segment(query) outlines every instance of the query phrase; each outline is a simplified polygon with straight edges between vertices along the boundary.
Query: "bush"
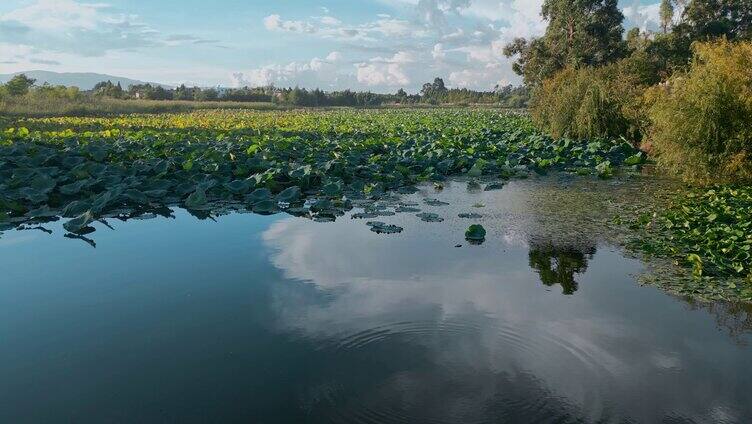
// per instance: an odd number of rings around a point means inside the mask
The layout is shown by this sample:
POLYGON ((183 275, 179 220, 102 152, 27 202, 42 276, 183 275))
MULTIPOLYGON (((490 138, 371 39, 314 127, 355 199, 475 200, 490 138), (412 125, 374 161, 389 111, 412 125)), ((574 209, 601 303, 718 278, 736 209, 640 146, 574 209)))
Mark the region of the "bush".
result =
POLYGON ((652 105, 648 111, 652 126, 648 137, 661 165, 692 181, 706 182, 712 180, 716 182, 752 182, 752 71, 752 42, 734 43, 724 40, 694 45, 694 58, 688 72, 677 74, 665 85, 653 88, 645 96, 652 105))
POLYGON ((614 64, 598 68, 565 69, 546 81, 534 92, 531 104, 531 113, 536 124, 554 137, 593 138, 601 137, 614 138, 623 136, 634 142, 640 141, 644 125, 642 115, 641 101, 645 86, 631 70, 629 58, 614 64))

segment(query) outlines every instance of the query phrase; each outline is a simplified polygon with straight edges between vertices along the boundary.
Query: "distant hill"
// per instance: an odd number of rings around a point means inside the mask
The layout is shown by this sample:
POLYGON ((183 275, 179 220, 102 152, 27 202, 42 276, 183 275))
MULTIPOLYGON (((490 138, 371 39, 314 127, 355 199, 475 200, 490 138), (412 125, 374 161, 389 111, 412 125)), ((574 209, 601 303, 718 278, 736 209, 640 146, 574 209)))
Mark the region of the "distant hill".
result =
MULTIPOLYGON (((98 82, 110 80, 115 84, 119 82, 124 89, 131 85, 144 84, 147 82, 126 78, 103 74, 91 73, 62 73, 36 70, 32 71, 19 72, 11 74, 0 74, 0 83, 4 83, 11 79, 15 75, 23 73, 29 77, 37 80, 37 86, 46 82, 52 85, 76 86, 83 90, 91 90, 98 82)), ((166 88, 173 88, 165 84, 155 83, 151 82, 152 85, 160 85, 166 88)))

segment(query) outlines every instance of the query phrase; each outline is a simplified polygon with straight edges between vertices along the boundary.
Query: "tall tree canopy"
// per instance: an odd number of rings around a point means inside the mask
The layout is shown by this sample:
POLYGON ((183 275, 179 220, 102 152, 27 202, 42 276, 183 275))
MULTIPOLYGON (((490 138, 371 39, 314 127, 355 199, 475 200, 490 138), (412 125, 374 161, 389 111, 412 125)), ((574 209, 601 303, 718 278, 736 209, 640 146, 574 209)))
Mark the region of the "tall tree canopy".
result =
POLYGON ((736 39, 752 39, 752 0, 691 0, 683 12, 683 20, 690 29, 692 38, 698 40, 705 40, 724 36, 731 40, 736 39))
POLYGON ((518 39, 506 46, 504 52, 508 57, 517 56, 517 60, 513 67, 516 72, 524 77, 526 83, 536 85, 564 67, 599 66, 613 62, 623 57, 626 53, 626 46, 622 36, 624 31, 622 24, 624 17, 617 5, 617 0, 544 0, 541 14, 549 23, 544 36, 532 40, 518 39))
POLYGON ((671 27, 675 11, 674 7, 673 0, 662 0, 659 10, 662 32, 666 34, 671 27))

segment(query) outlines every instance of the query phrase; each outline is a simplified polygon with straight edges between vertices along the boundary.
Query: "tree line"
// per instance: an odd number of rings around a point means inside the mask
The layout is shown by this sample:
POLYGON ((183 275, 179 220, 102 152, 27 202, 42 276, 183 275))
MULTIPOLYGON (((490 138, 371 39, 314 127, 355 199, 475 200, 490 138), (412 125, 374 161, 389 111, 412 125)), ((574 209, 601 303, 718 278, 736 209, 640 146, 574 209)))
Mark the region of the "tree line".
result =
POLYGON ((492 91, 479 91, 462 88, 447 88, 442 78, 435 78, 433 82, 424 84, 421 91, 415 94, 408 94, 403 88, 392 94, 385 94, 362 91, 345 90, 328 92, 320 89, 309 89, 297 87, 283 88, 273 87, 209 88, 180 86, 173 88, 152 84, 137 84, 123 88, 121 84, 110 81, 99 82, 89 92, 83 92, 74 87, 51 86, 47 85, 35 86, 36 81, 21 74, 16 76, 0 88, 0 99, 3 95, 10 96, 40 95, 42 93, 52 96, 61 96, 73 98, 80 96, 89 96, 128 100, 135 99, 165 101, 174 100, 178 101, 255 102, 307 107, 369 107, 393 104, 409 105, 430 104, 434 105, 445 104, 484 104, 515 108, 525 108, 529 99, 529 89, 523 86, 498 86, 492 91))

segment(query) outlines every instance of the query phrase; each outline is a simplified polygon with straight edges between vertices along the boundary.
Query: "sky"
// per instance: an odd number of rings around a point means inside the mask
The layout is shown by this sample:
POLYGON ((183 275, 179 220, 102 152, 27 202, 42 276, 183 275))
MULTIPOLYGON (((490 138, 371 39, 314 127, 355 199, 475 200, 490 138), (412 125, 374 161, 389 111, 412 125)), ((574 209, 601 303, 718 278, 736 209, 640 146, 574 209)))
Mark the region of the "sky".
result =
MULTIPOLYGON (((516 37, 529 37, 542 34, 547 26, 540 16, 541 0, 138 0, 1 0, 0 5, 0 74, 33 70, 64 72, 94 72, 169 84, 183 83, 204 86, 261 86, 270 84, 334 90, 346 88, 379 92, 393 92, 400 88, 415 92, 426 82, 438 76, 443 78, 448 86, 487 90, 497 85, 519 84, 521 79, 512 72, 510 60, 502 55, 503 45, 516 37)), ((626 17, 625 26, 655 29, 658 24, 658 0, 621 0, 620 5, 626 17)))

